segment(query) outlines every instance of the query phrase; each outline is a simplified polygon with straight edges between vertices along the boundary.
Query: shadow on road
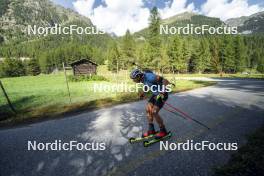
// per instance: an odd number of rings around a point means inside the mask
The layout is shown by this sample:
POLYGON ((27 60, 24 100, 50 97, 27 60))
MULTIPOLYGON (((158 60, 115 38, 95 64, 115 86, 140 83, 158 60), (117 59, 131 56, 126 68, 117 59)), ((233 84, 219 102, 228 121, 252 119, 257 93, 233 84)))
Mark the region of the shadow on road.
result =
POLYGON ((219 88, 225 88, 231 90, 237 90, 250 93, 258 93, 258 95, 263 96, 264 96, 264 91, 263 93, 264 85, 264 80, 260 81, 261 80, 250 80, 246 81, 240 80, 235 80, 233 81, 227 81, 223 83, 220 82, 218 85, 219 88))
MULTIPOLYGON (((11 140, 4 143, 3 139, 0 145, 1 153, 0 165, 8 167, 1 167, 0 171, 6 175, 17 175, 15 176, 29 175, 99 175, 105 174, 119 162, 130 156, 132 151, 132 146, 127 143, 129 137, 138 136, 142 133, 142 126, 145 125, 143 119, 144 114, 140 111, 131 109, 125 105, 121 105, 126 108, 114 108, 106 110, 100 110, 89 113, 89 117, 82 115, 73 118, 51 121, 49 121, 42 125, 38 124, 33 124, 24 128, 19 128, 22 132, 18 134, 6 134, 6 136, 11 136, 11 140), (102 151, 79 151, 75 150, 71 151, 27 151, 27 140, 31 141, 35 140, 38 142, 53 142, 56 140, 60 140, 63 142, 68 142, 72 140, 82 143, 98 143, 102 142, 106 143, 106 150, 102 151), (13 141, 16 137, 19 140, 13 141)), ((0 140, 5 134, 0 134, 0 140)))

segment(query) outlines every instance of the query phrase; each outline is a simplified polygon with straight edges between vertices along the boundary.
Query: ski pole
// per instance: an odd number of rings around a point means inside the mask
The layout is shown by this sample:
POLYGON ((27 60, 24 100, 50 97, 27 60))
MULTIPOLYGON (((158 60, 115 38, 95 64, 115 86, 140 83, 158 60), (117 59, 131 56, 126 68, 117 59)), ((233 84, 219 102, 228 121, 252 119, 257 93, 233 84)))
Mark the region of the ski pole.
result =
POLYGON ((175 111, 173 111, 169 109, 167 109, 164 105, 163 109, 165 109, 167 111, 179 116, 186 120, 187 120, 187 118, 181 114, 175 111))
MULTIPOLYGON (((204 124, 195 119, 194 119, 184 112, 177 108, 173 106, 166 102, 164 102, 165 104, 166 105, 170 107, 179 113, 184 117, 189 120, 191 120, 204 127, 208 129, 209 131, 210 129, 210 128, 204 124)), ((173 111, 171 111, 164 107, 164 109, 175 114, 175 112, 173 111)), ((144 98, 147 96, 143 96, 144 98)), ((177 113, 176 115, 178 115, 177 113)))
MULTIPOLYGON (((177 108, 173 106, 168 103, 165 102, 165 104, 173 109, 178 112, 186 118, 186 119, 191 120, 204 127, 208 129, 209 131, 210 129, 210 128, 204 124, 199 121, 195 119, 194 119, 184 112, 177 108)), ((170 112, 174 112, 172 111, 171 111, 165 108, 165 110, 169 111, 170 112)))

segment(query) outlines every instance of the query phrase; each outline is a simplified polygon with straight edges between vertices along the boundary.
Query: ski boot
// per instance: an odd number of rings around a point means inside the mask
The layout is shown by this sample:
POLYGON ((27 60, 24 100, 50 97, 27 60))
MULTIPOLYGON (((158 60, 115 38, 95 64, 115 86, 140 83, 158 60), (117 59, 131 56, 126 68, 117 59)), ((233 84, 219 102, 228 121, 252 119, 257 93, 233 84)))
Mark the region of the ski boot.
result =
POLYGON ((164 137, 168 135, 168 133, 166 129, 165 128, 161 128, 159 132, 157 134, 156 132, 155 138, 158 139, 164 138, 164 137))
POLYGON ((148 131, 142 134, 142 138, 147 138, 151 136, 153 136, 157 133, 156 132, 155 130, 148 130, 148 131))

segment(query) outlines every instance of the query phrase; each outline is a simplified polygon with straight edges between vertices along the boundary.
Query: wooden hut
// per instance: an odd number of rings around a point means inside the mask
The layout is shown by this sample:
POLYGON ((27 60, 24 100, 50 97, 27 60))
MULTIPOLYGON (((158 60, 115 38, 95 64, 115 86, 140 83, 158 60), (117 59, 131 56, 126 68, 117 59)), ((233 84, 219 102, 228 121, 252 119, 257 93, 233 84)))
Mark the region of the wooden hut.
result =
POLYGON ((73 72, 73 74, 77 76, 82 75, 91 75, 96 74, 97 64, 87 59, 83 59, 75 61, 70 64, 72 68, 73 72))

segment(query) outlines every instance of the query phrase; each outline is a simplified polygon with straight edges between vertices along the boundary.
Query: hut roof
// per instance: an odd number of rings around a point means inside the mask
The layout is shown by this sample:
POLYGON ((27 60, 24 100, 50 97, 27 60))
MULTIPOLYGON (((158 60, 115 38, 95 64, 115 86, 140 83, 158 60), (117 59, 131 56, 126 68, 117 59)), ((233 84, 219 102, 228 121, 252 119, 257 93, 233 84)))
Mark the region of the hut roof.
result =
POLYGON ((77 65, 84 63, 87 63, 88 62, 93 64, 97 66, 98 66, 96 63, 90 60, 86 59, 79 59, 81 60, 77 60, 69 64, 72 66, 77 65))

